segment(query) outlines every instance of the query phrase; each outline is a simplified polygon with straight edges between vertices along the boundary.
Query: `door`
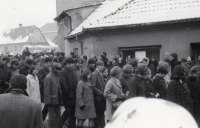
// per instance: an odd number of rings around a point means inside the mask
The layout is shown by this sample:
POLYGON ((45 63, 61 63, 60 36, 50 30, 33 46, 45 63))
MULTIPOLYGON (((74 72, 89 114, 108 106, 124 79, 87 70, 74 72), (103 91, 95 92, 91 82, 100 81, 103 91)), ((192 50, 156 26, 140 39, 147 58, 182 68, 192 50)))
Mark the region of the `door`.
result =
POLYGON ((197 61, 199 56, 200 56, 200 42, 198 43, 191 43, 190 46, 190 50, 191 48, 190 52, 190 56, 193 57, 194 57, 194 61, 197 61))
POLYGON ((132 47, 123 47, 119 48, 119 52, 120 50, 123 54, 121 55, 123 55, 123 59, 125 59, 130 55, 131 55, 136 58, 138 55, 138 53, 142 55, 140 56, 145 56, 149 58, 150 59, 151 59, 153 55, 158 62, 160 59, 160 51, 161 45, 157 45, 155 46, 148 46, 132 47))

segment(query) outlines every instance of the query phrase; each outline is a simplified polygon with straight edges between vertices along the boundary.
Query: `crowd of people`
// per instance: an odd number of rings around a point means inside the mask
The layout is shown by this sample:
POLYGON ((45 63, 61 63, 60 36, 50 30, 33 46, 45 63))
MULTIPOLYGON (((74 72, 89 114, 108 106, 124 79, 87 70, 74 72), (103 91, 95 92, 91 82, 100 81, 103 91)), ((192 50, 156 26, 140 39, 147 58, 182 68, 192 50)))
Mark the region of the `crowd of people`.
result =
POLYGON ((91 128, 104 128, 106 123, 110 122, 115 111, 124 101, 135 97, 156 98, 170 101, 180 105, 190 112, 193 116, 200 127, 200 81, 199 77, 200 73, 200 62, 194 62, 192 57, 178 61, 178 56, 173 52, 170 57, 158 62, 155 57, 149 58, 146 57, 139 61, 132 56, 128 56, 127 59, 122 59, 121 55, 117 53, 116 57, 111 60, 108 59, 106 52, 102 52, 99 59, 94 55, 90 58, 86 56, 80 57, 71 52, 69 57, 65 57, 65 53, 60 52, 40 53, 35 53, 31 54, 27 49, 20 55, 0 55, 0 70, 0 114, 5 116, 1 119, 0 127, 4 127, 37 128, 43 127, 43 123, 48 115, 48 120, 49 128, 62 128, 65 124, 70 128, 82 128, 86 119, 88 119, 88 126, 91 128), (61 106, 64 106, 64 111, 61 116, 61 106), (7 123, 7 119, 12 122, 7 123))

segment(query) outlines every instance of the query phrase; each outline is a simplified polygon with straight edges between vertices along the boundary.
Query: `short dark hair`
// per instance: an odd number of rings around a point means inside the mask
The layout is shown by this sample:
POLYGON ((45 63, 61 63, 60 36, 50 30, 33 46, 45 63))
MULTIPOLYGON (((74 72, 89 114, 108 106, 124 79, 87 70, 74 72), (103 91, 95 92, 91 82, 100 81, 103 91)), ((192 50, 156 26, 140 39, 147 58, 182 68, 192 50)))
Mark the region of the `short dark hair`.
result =
POLYGON ((86 81, 87 81, 87 75, 91 73, 91 72, 88 68, 84 68, 81 75, 81 80, 86 81))
POLYGON ((85 55, 83 55, 83 59, 87 61, 87 56, 85 55))
POLYGON ((26 90, 27 86, 27 80, 25 76, 21 74, 16 74, 18 75, 13 75, 10 80, 10 82, 11 86, 20 88, 26 90))
POLYGON ((129 62, 127 63, 130 64, 133 68, 137 68, 138 64, 137 60, 135 59, 133 59, 129 62))
POLYGON ((45 63, 52 62, 52 58, 50 57, 46 57, 44 60, 45 63))
POLYGON ((31 73, 32 75, 33 71, 34 69, 35 71, 36 67, 35 65, 31 65, 28 71, 30 75, 31 73))
POLYGON ((184 80, 185 78, 185 68, 181 65, 177 65, 174 69, 171 76, 171 79, 177 80, 181 79, 184 80))
POLYGON ((176 53, 172 53, 171 55, 174 59, 175 57, 175 60, 178 60, 178 55, 176 53))
POLYGON ((15 65, 19 65, 19 60, 18 59, 15 59, 11 60, 11 64, 10 62, 11 66, 15 65))
POLYGON ((70 56, 71 54, 74 58, 74 52, 70 52, 70 56))
POLYGON ((27 59, 26 62, 27 64, 32 65, 33 63, 33 59, 27 59))
POLYGON ((162 63, 160 64, 159 64, 157 68, 157 72, 163 74, 168 74, 169 70, 169 65, 166 63, 162 63))
POLYGON ((91 58, 88 60, 88 64, 95 64, 96 62, 97 61, 93 58, 91 58))
POLYGON ((69 58, 66 60, 66 64, 76 63, 75 62, 75 60, 73 58, 69 58))
POLYGON ((66 55, 64 54, 66 53, 62 52, 59 54, 64 57, 66 55))

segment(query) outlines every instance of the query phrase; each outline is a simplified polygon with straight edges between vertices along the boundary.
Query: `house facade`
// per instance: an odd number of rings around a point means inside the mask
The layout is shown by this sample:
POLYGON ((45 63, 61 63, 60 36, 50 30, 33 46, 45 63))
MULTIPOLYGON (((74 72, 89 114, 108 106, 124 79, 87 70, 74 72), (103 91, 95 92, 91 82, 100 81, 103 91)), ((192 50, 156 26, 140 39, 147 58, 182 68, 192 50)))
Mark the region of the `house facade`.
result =
POLYGON ((57 9, 57 17, 53 20, 57 21, 58 31, 58 36, 57 38, 59 50, 66 53, 66 55, 70 53, 70 48, 68 40, 66 38, 69 33, 74 29, 84 20, 100 5, 103 0, 64 0, 58 0, 56 1, 57 9))
POLYGON ((100 55, 101 52, 107 52, 107 55, 110 59, 116 56, 117 53, 120 52, 125 60, 128 55, 132 55, 139 59, 140 59, 146 56, 150 58, 153 56, 158 60, 162 60, 168 55, 172 53, 177 53, 179 60, 188 56, 193 56, 196 60, 200 53, 200 10, 200 0, 170 0, 172 1, 156 0, 153 1, 149 0, 105 0, 99 7, 84 20, 65 37, 68 42, 68 51, 78 51, 78 55, 86 55, 90 58, 92 54, 100 55))

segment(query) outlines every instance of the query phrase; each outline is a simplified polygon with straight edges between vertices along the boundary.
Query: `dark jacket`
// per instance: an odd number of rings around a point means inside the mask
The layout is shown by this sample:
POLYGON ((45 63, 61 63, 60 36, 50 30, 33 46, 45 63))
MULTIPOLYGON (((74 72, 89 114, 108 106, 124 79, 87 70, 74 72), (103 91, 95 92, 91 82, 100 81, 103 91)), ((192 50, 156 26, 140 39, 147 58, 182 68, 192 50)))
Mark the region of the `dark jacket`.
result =
POLYGON ((10 67, 9 70, 10 76, 11 78, 14 74, 15 75, 19 74, 19 69, 15 69, 10 67))
POLYGON ((50 71, 50 73, 45 77, 44 82, 44 101, 45 105, 61 105, 62 103, 61 94, 62 94, 60 86, 60 83, 59 76, 50 71))
POLYGON ((30 51, 25 51, 25 49, 22 53, 22 57, 29 56, 31 55, 30 51))
POLYGON ((99 101, 103 99, 105 99, 103 95, 105 87, 105 82, 103 77, 102 74, 99 73, 99 71, 97 71, 97 69, 92 73, 91 78, 91 85, 93 86, 94 96, 94 100, 99 101))
POLYGON ((151 71, 151 78, 153 78, 156 74, 156 69, 154 65, 153 64, 149 64, 148 67, 151 71))
POLYGON ((49 72, 49 68, 44 65, 38 70, 38 72, 37 76, 39 81, 40 87, 41 101, 43 104, 44 100, 44 80, 47 75, 50 71, 49 72))
POLYGON ((11 76, 9 72, 9 68, 7 66, 0 62, 0 94, 4 93, 7 89, 8 89, 9 85, 8 83, 11 76))
POLYGON ((175 59, 171 61, 171 73, 176 66, 181 64, 181 62, 175 59))
POLYGON ((43 128, 43 127, 41 104, 33 99, 29 98, 27 94, 24 90, 14 88, 10 88, 10 89, 6 91, 6 93, 1 95, 0 98, 0 105, 1 103, 0 110, 0 118, 1 122, 0 124, 0 128, 43 128))
POLYGON ((122 92, 125 94, 128 90, 129 91, 128 87, 129 87, 131 80, 132 77, 129 75, 127 75, 123 73, 119 79, 121 83, 122 88, 122 92))
POLYGON ((155 98, 155 91, 153 85, 153 83, 151 79, 144 79, 143 81, 145 88, 145 94, 147 98, 155 98))
POLYGON ((192 77, 187 77, 186 82, 188 86, 191 91, 191 98, 192 98, 194 102, 193 103, 193 113, 192 113, 195 119, 198 124, 199 128, 200 126, 200 79, 198 79, 198 80, 192 77))
POLYGON ((21 74, 25 76, 29 75, 28 74, 29 67, 25 65, 23 66, 19 69, 19 74, 21 74))
POLYGON ((167 90, 167 86, 165 80, 158 75, 155 75, 154 79, 153 77, 153 86, 155 90, 155 93, 159 93, 159 94, 158 98, 165 99, 166 99, 167 90))
POLYGON ((177 80, 171 80, 169 85, 168 87, 167 96, 166 94, 166 99, 172 102, 176 103, 180 105, 186 109, 190 112, 192 112, 192 106, 193 102, 192 104, 191 94, 190 90, 185 82, 182 83, 182 84, 177 80))
POLYGON ((129 86, 129 98, 132 98, 138 96, 145 97, 146 96, 145 87, 144 82, 143 84, 143 80, 144 79, 140 78, 136 73, 131 80, 131 84, 129 86))
POLYGON ((76 90, 78 82, 78 77, 76 73, 73 69, 71 69, 66 66, 65 66, 60 73, 60 83, 62 91, 62 95, 63 103, 64 106, 74 106, 76 102, 76 90))

